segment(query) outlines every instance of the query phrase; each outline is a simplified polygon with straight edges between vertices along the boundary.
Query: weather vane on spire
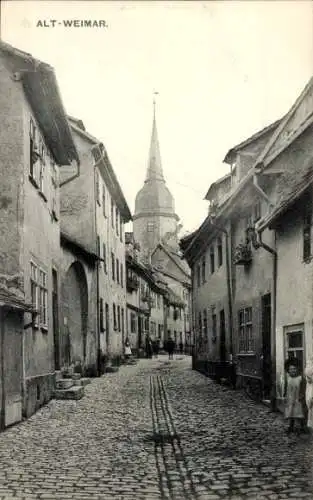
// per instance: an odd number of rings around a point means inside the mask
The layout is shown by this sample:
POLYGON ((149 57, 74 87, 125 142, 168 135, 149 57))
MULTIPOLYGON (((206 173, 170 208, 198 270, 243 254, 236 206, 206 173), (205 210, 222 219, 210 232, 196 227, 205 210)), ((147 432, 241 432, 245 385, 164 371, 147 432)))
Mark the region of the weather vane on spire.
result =
POLYGON ((155 96, 159 95, 159 92, 155 91, 153 93, 154 98, 153 96, 153 105, 154 115, 155 117, 156 103, 156 98, 155 96))

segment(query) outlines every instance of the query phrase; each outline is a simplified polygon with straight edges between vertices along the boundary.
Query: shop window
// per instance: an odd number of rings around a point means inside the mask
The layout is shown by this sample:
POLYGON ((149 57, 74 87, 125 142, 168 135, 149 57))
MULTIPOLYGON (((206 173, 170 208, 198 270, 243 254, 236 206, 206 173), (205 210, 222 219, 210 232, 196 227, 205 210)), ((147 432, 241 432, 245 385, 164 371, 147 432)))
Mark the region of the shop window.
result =
POLYGON ((239 353, 249 353, 255 351, 255 340, 253 335, 252 324, 252 309, 253 308, 250 307, 239 310, 238 314, 239 334, 239 353))
POLYGON ((295 358, 299 361, 299 363, 302 370, 304 367, 304 324, 299 324, 301 325, 297 325, 289 326, 284 328, 285 337, 286 353, 286 359, 295 358))

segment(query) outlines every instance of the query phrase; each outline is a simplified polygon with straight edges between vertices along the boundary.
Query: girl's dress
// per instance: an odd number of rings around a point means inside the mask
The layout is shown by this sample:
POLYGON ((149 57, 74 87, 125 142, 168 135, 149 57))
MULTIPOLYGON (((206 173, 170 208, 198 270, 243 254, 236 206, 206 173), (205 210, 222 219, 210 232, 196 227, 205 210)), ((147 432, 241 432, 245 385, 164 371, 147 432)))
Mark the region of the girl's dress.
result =
POLYGON ((287 375, 286 400, 285 417, 289 419, 301 419, 305 418, 304 410, 303 405, 303 379, 301 375, 295 377, 291 377, 287 375))
POLYGON ((126 345, 125 348, 125 355, 129 355, 130 356, 132 354, 131 349, 132 348, 128 345, 126 345))

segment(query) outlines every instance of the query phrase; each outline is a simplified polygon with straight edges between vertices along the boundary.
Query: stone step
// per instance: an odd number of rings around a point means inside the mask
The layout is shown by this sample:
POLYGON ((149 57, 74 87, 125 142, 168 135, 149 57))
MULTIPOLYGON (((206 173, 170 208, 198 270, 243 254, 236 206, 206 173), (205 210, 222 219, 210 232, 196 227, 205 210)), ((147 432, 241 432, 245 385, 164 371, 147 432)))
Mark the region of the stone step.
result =
POLYGON ((77 400, 81 399, 84 395, 84 386, 80 385, 81 386, 72 386, 72 387, 68 389, 64 389, 56 390, 54 394, 55 399, 58 400, 77 400))
POLYGON ((74 386, 85 386, 91 383, 91 380, 88 378, 81 378, 77 380, 74 380, 73 382, 74 386))
POLYGON ((80 380, 82 377, 80 373, 76 373, 74 372, 72 376, 72 379, 75 380, 80 380))
POLYGON ((56 382, 56 387, 58 390, 67 389, 68 389, 74 385, 73 380, 71 379, 61 379, 56 382))
POLYGON ((60 380, 61 378, 62 380, 62 374, 60 370, 56 370, 55 373, 55 380, 56 382, 60 380))
POLYGON ((107 366, 105 370, 106 373, 115 373, 119 371, 119 367, 115 366, 107 366))

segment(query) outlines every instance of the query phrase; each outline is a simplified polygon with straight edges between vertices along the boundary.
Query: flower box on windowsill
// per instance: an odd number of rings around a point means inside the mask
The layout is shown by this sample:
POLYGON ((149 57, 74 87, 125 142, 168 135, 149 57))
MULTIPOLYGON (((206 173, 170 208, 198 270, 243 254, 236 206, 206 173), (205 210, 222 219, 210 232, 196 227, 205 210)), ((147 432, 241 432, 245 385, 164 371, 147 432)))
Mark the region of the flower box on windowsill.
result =
POLYGON ((249 246, 244 244, 240 244, 235 248, 234 263, 236 265, 248 265, 251 263, 252 259, 252 252, 249 246))

